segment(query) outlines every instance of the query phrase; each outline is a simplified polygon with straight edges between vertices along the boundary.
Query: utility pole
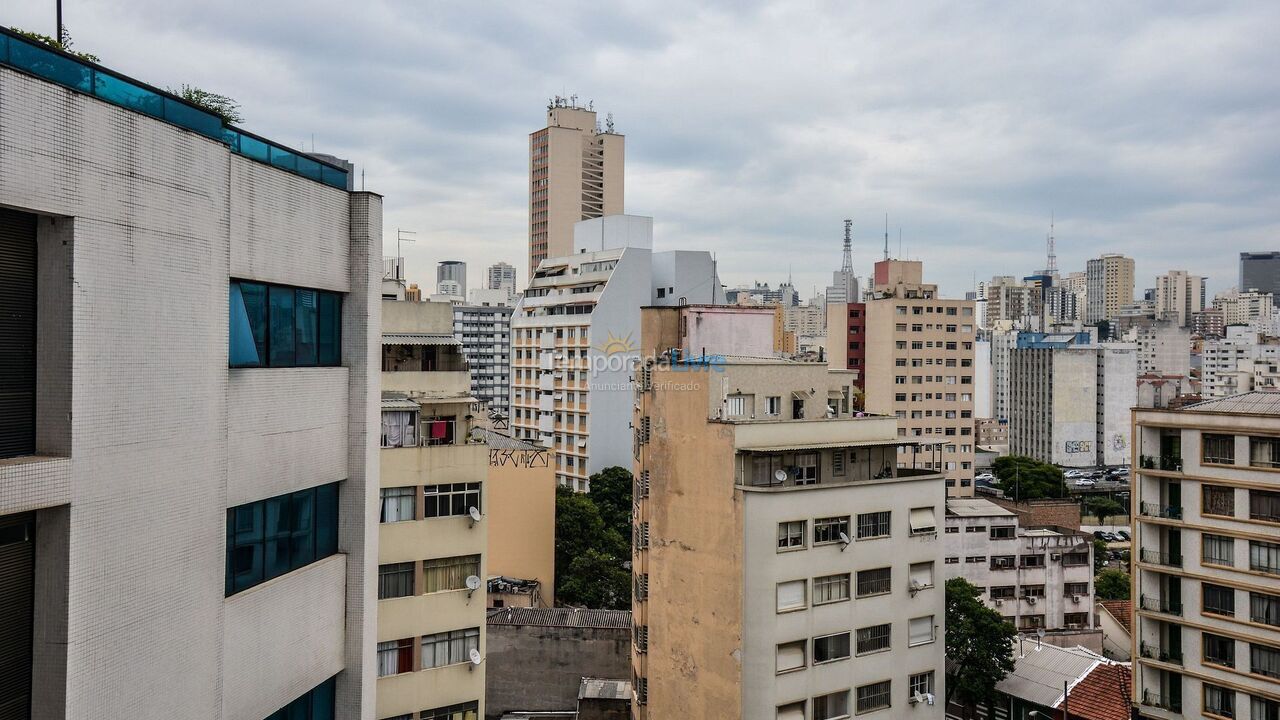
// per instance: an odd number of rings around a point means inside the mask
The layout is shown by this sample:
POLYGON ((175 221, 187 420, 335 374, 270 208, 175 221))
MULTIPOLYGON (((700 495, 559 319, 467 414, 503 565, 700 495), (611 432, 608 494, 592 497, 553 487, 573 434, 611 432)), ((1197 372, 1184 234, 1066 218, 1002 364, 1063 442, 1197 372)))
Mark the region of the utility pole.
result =
POLYGON ((62 4, 62 0, 56 0, 56 6, 57 40, 59 47, 63 47, 65 40, 65 31, 63 21, 62 4))

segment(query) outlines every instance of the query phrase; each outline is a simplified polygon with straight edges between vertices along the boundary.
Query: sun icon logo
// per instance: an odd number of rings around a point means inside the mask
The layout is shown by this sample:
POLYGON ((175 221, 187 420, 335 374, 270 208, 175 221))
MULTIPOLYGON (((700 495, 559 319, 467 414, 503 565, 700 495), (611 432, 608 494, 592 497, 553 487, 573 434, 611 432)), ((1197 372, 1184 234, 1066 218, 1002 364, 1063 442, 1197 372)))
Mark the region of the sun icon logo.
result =
POLYGON ((630 333, 622 339, 609 332, 606 340, 595 348, 607 355, 636 351, 639 348, 633 345, 630 333))

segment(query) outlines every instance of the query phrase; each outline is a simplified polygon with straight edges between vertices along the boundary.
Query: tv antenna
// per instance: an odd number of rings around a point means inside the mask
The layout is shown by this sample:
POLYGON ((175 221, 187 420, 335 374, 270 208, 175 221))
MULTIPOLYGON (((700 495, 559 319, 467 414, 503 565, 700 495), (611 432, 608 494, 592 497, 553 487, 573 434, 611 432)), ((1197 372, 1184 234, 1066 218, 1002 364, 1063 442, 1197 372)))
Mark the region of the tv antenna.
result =
POLYGON ((1057 263, 1055 246, 1054 225, 1054 212, 1051 210, 1051 223, 1046 243, 1047 247, 1047 261, 1045 274, 1050 276, 1056 274, 1057 270, 1057 263))
POLYGON ((412 237, 408 237, 416 234, 416 231, 409 231, 397 229, 397 262, 396 266, 397 280, 404 280, 400 276, 403 264, 403 256, 401 250, 401 242, 413 242, 416 240, 412 237))
POLYGON ((883 251, 884 255, 883 260, 889 260, 889 234, 888 215, 886 212, 885 217, 884 249, 883 251))
MULTIPOLYGON (((853 270, 852 266, 851 251, 851 233, 852 219, 844 219, 844 226, 843 251, 843 258, 841 272, 844 274, 852 274, 853 270)), ((789 271, 789 282, 790 280, 790 269, 789 271)))

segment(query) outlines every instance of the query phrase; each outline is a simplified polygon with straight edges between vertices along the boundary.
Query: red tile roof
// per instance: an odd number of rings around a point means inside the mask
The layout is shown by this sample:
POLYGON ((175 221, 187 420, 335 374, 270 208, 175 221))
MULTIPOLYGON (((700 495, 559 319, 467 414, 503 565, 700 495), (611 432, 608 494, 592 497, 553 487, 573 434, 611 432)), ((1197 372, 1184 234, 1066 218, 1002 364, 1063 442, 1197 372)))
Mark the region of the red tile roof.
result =
POLYGON ((1131 667, 1123 664, 1100 664, 1074 686, 1070 690, 1068 694, 1069 713, 1072 720, 1129 720, 1131 716, 1131 703, 1130 699, 1131 685, 1131 667))
POLYGON ((1132 635, 1132 624, 1133 608, 1131 600, 1110 600, 1099 602, 1124 628, 1128 632, 1132 635))

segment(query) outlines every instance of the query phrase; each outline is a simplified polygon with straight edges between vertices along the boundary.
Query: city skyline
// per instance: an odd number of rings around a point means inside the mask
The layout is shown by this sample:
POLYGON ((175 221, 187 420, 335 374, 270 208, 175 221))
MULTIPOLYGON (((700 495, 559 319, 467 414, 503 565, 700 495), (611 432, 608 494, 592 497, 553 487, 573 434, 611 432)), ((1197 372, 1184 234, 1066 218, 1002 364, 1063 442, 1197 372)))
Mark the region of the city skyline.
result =
MULTIPOLYGON (((863 7, 835 16, 759 4, 743 10, 538 9, 418 8, 377 4, 355 18, 337 6, 272 5, 248 25, 210 7, 141 3, 126 13, 100 2, 67 6, 65 18, 79 49, 95 53, 111 66, 162 86, 192 83, 239 100, 248 127, 273 138, 352 159, 368 185, 388 195, 386 231, 416 229, 419 242, 404 247, 411 280, 422 284, 437 260, 456 257, 478 268, 507 259, 526 277, 527 135, 540 122, 549 96, 574 93, 614 119, 629 141, 627 211, 654 217, 656 250, 695 245, 715 252, 726 285, 781 281, 786 263, 803 297, 824 286, 840 262, 841 220, 852 216, 854 270, 863 277, 882 253, 884 213, 889 212, 891 254, 930 261, 943 294, 955 297, 994 274, 1028 274, 1042 266, 1049 215, 1056 213, 1059 266, 1065 272, 1106 251, 1135 257, 1138 292, 1168 269, 1186 269, 1207 275, 1209 296, 1235 284, 1239 251, 1269 250, 1277 229, 1269 171, 1280 148, 1268 132, 1278 89, 1263 28, 1276 26, 1280 11, 1262 3, 1206 12, 1126 8, 1107 16, 1085 11, 1005 10, 997 24, 984 9, 898 10, 863 7), (1206 238, 1225 252, 1201 257, 1206 238), (571 47, 548 60, 547 47, 571 47), (284 40, 269 28, 291 27, 284 40)), ((50 32, 53 8, 27 5, 11 10, 8 24, 50 32)))

